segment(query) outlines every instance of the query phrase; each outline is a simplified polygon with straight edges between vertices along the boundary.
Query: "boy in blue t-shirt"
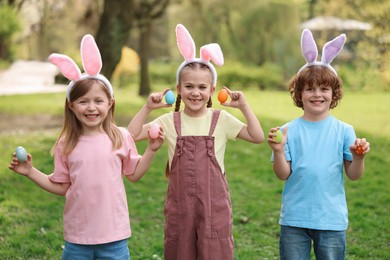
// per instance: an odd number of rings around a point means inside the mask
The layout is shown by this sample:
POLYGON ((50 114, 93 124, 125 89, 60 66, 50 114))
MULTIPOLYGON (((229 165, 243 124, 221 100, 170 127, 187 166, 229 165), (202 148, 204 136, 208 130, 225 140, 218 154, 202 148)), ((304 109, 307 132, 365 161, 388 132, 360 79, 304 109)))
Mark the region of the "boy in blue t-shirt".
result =
POLYGON ((346 39, 344 34, 327 43, 323 49, 321 62, 316 61, 318 52, 312 35, 309 30, 303 30, 301 43, 303 55, 307 62, 298 72, 289 85, 289 90, 295 105, 303 109, 303 116, 293 120, 280 128, 283 133, 282 142, 277 142, 276 133, 280 127, 272 128, 268 136, 268 143, 273 151, 272 159, 274 172, 279 179, 286 180, 282 196, 282 204, 279 223, 281 227, 280 234, 280 259, 297 259, 301 260, 310 259, 311 243, 313 242, 314 251, 317 259, 344 259, 346 252, 346 230, 348 226, 348 213, 344 185, 343 170, 351 180, 358 180, 364 173, 364 158, 371 148, 365 138, 356 138, 353 127, 337 119, 329 114, 330 109, 335 108, 342 97, 342 83, 336 72, 330 63, 342 49, 346 39))

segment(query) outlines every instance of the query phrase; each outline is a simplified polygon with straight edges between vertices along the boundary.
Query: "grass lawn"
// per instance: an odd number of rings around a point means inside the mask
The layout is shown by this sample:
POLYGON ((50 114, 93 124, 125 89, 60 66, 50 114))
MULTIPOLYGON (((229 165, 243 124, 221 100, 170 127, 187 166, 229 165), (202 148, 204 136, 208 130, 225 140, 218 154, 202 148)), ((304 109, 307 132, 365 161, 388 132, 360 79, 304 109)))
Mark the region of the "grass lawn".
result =
MULTIPOLYGON (((49 152, 58 134, 58 129, 30 131, 15 129, 0 132, 0 222, 0 259, 60 259, 63 245, 62 230, 62 217, 64 198, 43 191, 26 178, 13 173, 7 168, 12 153, 17 145, 23 145, 33 156, 35 166, 44 172, 51 173, 53 169, 53 162, 49 152)), ((341 120, 354 125, 358 136, 365 137, 370 141, 372 149, 366 160, 366 171, 362 179, 354 182, 346 180, 345 184, 349 209, 350 224, 347 234, 347 259, 390 259, 390 195, 389 191, 390 183, 389 173, 390 169, 390 139, 388 135, 390 128, 387 110, 390 93, 351 93, 347 92, 339 106, 332 113, 341 120)), ((278 259, 279 212, 283 182, 277 179, 274 175, 270 161, 271 150, 265 142, 259 145, 249 144, 243 141, 229 142, 225 159, 233 206, 234 232, 236 252, 236 259, 278 259)), ((129 242, 132 259, 163 259, 163 206, 166 189, 166 180, 164 173, 166 158, 166 150, 164 146, 157 154, 149 171, 138 183, 125 182, 127 192, 133 235, 129 242)), ((260 92, 253 90, 246 90, 246 97, 261 121, 265 134, 272 127, 282 124, 300 115, 301 110, 293 106, 288 92, 260 92)), ((44 114, 61 116, 64 103, 64 94, 54 94, 17 96, 0 96, 0 117, 11 116, 34 116, 44 114)), ((126 126, 131 117, 144 103, 144 99, 136 96, 136 91, 126 90, 117 90, 116 118, 119 125, 126 126)), ((146 143, 141 141, 137 144, 140 154, 144 151, 146 143)), ((162 109, 152 113, 153 117, 170 110, 162 109)), ((227 109, 232 113, 241 117, 237 110, 227 109)), ((222 108, 215 100, 214 108, 222 108)))

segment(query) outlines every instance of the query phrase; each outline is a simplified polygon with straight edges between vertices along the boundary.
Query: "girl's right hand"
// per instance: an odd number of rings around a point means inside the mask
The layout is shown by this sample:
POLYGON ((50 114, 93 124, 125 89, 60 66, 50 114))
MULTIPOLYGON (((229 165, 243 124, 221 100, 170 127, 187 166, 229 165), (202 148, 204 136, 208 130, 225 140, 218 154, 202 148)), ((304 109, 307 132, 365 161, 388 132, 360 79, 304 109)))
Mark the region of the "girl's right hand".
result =
POLYGON ((149 95, 146 106, 150 109, 154 109, 166 107, 172 107, 172 105, 171 104, 167 104, 163 102, 164 95, 171 89, 168 88, 161 92, 156 92, 149 95))
POLYGON ((25 176, 29 175, 29 174, 33 168, 32 159, 32 158, 31 154, 27 154, 27 160, 23 162, 19 161, 15 153, 14 153, 11 161, 8 168, 13 171, 17 173, 25 176))

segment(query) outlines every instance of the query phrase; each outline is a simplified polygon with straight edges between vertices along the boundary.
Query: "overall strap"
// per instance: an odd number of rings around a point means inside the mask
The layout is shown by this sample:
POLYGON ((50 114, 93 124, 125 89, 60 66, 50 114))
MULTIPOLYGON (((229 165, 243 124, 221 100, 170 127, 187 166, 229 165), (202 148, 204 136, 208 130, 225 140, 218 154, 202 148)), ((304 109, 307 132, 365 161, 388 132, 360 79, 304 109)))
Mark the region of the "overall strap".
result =
POLYGON ((210 124, 209 136, 211 137, 213 134, 219 117, 221 111, 219 110, 214 110, 213 112, 211 126, 210 124))
POLYGON ((180 111, 177 112, 174 112, 173 114, 174 120, 174 124, 176 132, 179 138, 181 135, 181 122, 180 111))

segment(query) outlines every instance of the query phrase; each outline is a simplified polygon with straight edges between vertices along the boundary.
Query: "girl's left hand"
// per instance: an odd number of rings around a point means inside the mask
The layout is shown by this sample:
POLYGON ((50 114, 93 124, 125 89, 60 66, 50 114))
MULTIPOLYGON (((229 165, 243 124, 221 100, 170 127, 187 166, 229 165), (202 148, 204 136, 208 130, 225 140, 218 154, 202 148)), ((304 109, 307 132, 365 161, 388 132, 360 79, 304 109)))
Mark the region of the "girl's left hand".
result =
MULTIPOLYGON (((160 129, 159 134, 157 138, 152 138, 148 133, 148 144, 151 150, 153 151, 157 151, 161 146, 164 142, 164 139, 163 130, 160 126, 160 129)), ((147 130, 150 131, 150 129, 147 130)))
POLYGON ((233 107, 238 108, 246 104, 247 103, 244 94, 240 91, 232 91, 228 88, 226 86, 222 87, 227 90, 228 94, 230 97, 230 102, 221 103, 221 105, 228 107, 233 107))
POLYGON ((364 138, 357 138, 354 143, 350 146, 350 151, 351 151, 353 155, 363 156, 367 154, 370 150, 370 143, 364 138))

